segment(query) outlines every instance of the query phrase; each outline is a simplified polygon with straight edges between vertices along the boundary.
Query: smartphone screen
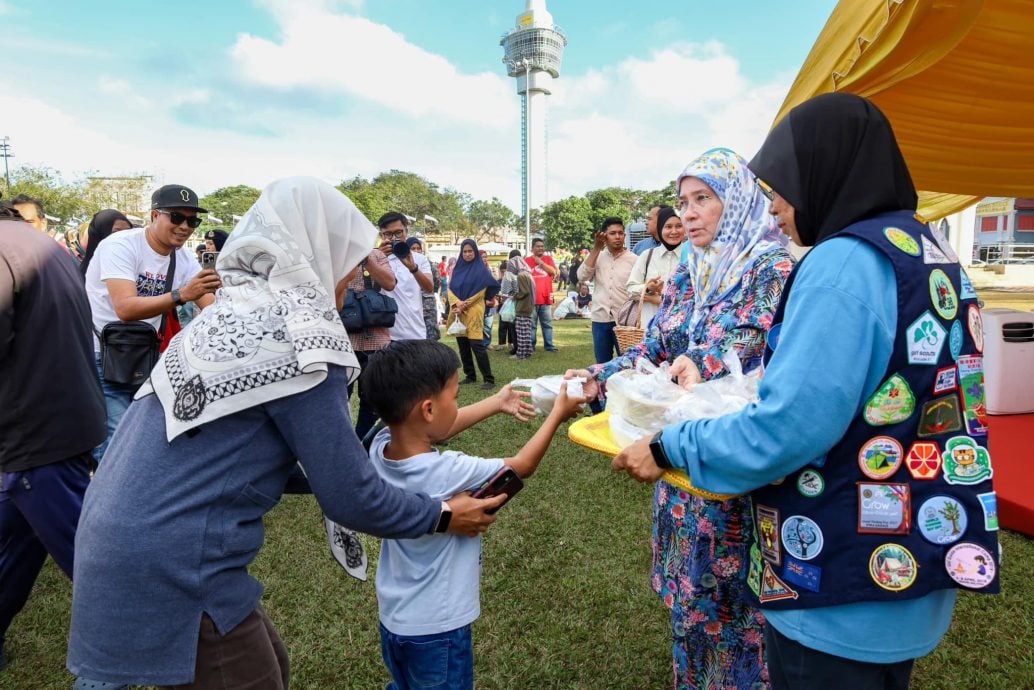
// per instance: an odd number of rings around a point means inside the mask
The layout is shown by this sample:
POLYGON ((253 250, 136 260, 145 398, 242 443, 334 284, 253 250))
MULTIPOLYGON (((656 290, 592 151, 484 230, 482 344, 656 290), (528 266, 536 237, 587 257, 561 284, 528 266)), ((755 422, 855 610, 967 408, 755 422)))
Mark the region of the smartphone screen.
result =
POLYGON ((206 252, 208 251, 202 253, 201 258, 201 266, 203 270, 211 269, 215 269, 217 260, 220 252, 206 252))
MULTIPOLYGON (((471 494, 476 498, 488 498, 503 494, 507 495, 506 503, 523 487, 523 481, 511 467, 505 467, 479 488, 471 494)), ((491 514, 498 510, 498 509, 486 511, 486 513, 491 514)))

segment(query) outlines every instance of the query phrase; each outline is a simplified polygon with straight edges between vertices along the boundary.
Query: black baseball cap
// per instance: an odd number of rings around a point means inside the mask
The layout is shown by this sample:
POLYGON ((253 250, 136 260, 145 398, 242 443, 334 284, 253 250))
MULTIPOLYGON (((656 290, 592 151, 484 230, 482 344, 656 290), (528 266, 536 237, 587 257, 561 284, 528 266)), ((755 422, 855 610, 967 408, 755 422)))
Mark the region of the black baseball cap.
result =
POLYGON ((198 197, 194 191, 182 185, 170 184, 161 187, 153 192, 151 199, 151 210, 178 208, 193 209, 199 212, 207 213, 208 211, 198 205, 198 197))

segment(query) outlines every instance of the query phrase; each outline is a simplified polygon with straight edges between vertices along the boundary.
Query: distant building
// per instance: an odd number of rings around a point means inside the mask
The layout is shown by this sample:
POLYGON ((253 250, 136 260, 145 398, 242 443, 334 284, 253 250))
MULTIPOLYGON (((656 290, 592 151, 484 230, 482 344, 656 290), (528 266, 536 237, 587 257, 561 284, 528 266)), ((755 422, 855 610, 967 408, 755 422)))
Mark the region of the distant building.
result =
POLYGON ((1034 198, 1011 198, 989 197, 975 206, 974 243, 978 259, 989 262, 1002 262, 1006 263, 1034 258, 1034 198))

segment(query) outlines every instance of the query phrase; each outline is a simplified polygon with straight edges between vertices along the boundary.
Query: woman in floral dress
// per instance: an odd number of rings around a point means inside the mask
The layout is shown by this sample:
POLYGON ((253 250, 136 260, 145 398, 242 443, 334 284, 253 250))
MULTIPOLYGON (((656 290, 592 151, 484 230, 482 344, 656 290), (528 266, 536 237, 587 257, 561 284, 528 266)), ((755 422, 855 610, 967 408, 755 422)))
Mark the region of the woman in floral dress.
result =
MULTIPOLYGON (((721 356, 732 348, 747 372, 761 364, 768 329, 794 261, 785 248, 785 240, 769 215, 769 204, 743 158, 726 149, 712 149, 694 160, 678 177, 679 211, 688 236, 684 258, 664 288, 662 303, 641 344, 630 348, 619 358, 569 375, 593 376, 602 399, 608 378, 644 357, 656 364, 668 361, 682 386, 728 374, 721 356)), ((749 499, 743 496, 723 501, 703 499, 662 480, 655 490, 651 585, 671 611, 674 688, 768 688, 763 650, 763 615, 741 599, 753 529, 749 499)), ((593 395, 591 381, 585 393, 593 395)))

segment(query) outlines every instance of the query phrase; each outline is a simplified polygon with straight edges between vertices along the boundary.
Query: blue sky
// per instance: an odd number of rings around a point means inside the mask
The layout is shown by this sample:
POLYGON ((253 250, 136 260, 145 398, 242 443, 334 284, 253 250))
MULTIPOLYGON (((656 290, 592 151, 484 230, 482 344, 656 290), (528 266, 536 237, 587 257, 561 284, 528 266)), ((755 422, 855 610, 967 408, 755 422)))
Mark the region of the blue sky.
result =
MULTIPOLYGON (((204 193, 220 186, 243 183, 261 186, 285 174, 311 174, 334 182, 358 174, 366 177, 391 168, 410 170, 483 199, 496 195, 516 209, 520 198, 519 103, 513 82, 506 78, 498 40, 524 8, 523 0, 185 0, 173 4, 123 0, 0 0, 0 24, 4 25, 8 86, 0 97, 0 135, 9 135, 18 162, 48 165, 71 177, 89 171, 105 175, 151 173, 158 183, 180 181, 204 193)), ((836 0, 691 2, 552 0, 547 6, 570 40, 550 105, 550 197, 557 198, 612 184, 643 188, 661 187, 698 153, 714 146, 730 146, 749 158, 759 143, 836 0)))

